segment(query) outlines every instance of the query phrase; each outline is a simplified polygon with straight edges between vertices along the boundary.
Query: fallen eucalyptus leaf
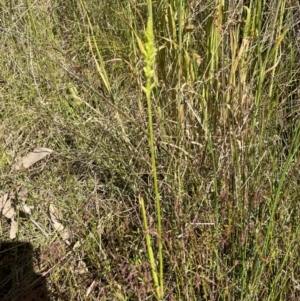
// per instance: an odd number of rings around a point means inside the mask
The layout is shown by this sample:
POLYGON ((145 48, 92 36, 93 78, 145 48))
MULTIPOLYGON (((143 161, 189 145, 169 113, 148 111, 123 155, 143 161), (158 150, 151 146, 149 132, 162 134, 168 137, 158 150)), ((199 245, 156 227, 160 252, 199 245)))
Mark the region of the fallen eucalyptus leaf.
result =
POLYGON ((52 204, 51 203, 49 207, 50 217, 54 230, 56 230, 60 234, 63 239, 63 240, 67 241, 70 237, 68 231, 64 231, 65 229, 65 227, 61 224, 59 220, 61 220, 59 212, 57 208, 52 204))
POLYGON ((28 168, 45 157, 45 156, 49 155, 54 151, 48 148, 44 148, 40 147, 41 148, 37 148, 32 152, 31 152, 18 160, 17 161, 15 165, 14 165, 12 169, 15 171, 17 171, 23 168, 26 169, 28 168))
POLYGON ((30 206, 25 203, 25 201, 22 201, 21 205, 20 206, 20 210, 27 214, 31 215, 31 212, 34 208, 34 206, 30 206))
POLYGON ((20 186, 16 195, 17 195, 17 199, 19 202, 17 203, 20 203, 20 210, 24 212, 25 213, 30 215, 32 210, 34 209, 34 206, 30 206, 26 204, 26 200, 28 193, 28 189, 22 186, 20 186))
POLYGON ((15 218, 12 218, 11 221, 10 235, 10 239, 12 239, 16 238, 16 235, 18 231, 18 222, 13 219, 15 218))
POLYGON ((0 213, 7 218, 12 219, 15 215, 15 211, 11 204, 11 200, 9 196, 9 194, 4 194, 4 195, 0 197, 0 213))
POLYGON ((22 202, 19 202, 20 206, 20 210, 28 214, 31 214, 31 210, 35 207, 31 206, 29 206, 25 203, 26 201, 26 196, 28 192, 29 191, 25 188, 21 187, 17 193, 15 193, 12 191, 1 196, 0 199, 0 214, 1 214, 5 217, 11 220, 11 224, 10 231, 9 235, 10 239, 14 239, 16 237, 18 230, 18 222, 14 220, 15 214, 15 210, 12 206, 12 200, 16 201, 18 199, 22 202))

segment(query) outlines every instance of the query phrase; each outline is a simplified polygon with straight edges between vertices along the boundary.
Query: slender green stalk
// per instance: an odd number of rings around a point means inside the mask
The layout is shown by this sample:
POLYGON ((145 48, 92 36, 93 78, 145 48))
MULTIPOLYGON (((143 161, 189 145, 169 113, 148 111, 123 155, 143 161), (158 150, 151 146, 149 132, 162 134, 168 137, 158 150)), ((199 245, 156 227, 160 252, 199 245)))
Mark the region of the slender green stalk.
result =
POLYGON ((291 145, 290 149, 289 154, 285 163, 278 182, 276 192, 273 203, 270 216, 270 221, 268 225, 267 234, 266 234, 264 246, 262 251, 263 255, 267 255, 269 245, 273 235, 274 229, 274 218, 278 203, 280 199, 280 196, 282 192, 282 188, 289 168, 291 165, 295 156, 299 150, 300 146, 300 122, 298 122, 298 126, 291 145))
POLYGON ((162 298, 160 289, 159 278, 158 276, 156 263, 153 250, 151 237, 149 233, 149 229, 147 221, 146 211, 145 207, 144 200, 143 198, 139 196, 139 202, 141 207, 143 220, 144 230, 145 232, 147 249, 150 263, 152 276, 154 284, 156 295, 159 300, 162 298))
MULTIPOLYGON (((257 260, 257 265, 255 271, 255 280, 254 282, 257 287, 261 281, 262 275, 265 269, 266 265, 261 259, 267 257, 270 251, 270 245, 272 241, 274 235, 275 225, 275 215, 282 192, 283 185, 285 181, 286 176, 295 156, 299 150, 300 146, 300 123, 299 121, 297 129, 292 142, 288 156, 279 177, 277 187, 274 198, 272 204, 270 216, 267 230, 260 256, 257 260)), ((257 288, 254 288, 253 290, 254 294, 257 288)))
POLYGON ((148 110, 149 136, 149 140, 151 156, 152 172, 154 188, 155 198, 155 203, 157 218, 158 249, 159 263, 159 278, 158 299, 162 299, 164 294, 163 281, 163 269, 162 236, 161 213, 161 209, 158 185, 156 166, 155 147, 153 129, 152 110, 151 97, 151 93, 155 86, 154 77, 155 72, 154 67, 155 63, 156 51, 154 43, 153 23, 152 8, 152 3, 153 2, 149 1, 149 16, 147 24, 146 35, 146 39, 147 39, 144 50, 145 64, 144 70, 146 78, 146 86, 142 88, 146 95, 148 110))

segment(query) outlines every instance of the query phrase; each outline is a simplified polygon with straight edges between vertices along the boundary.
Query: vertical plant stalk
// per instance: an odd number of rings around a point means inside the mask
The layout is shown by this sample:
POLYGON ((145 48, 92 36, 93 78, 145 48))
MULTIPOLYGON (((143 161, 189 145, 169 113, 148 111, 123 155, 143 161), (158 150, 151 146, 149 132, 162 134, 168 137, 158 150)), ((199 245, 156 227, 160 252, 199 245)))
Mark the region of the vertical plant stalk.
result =
POLYGON ((148 254, 151 268, 152 277, 154 284, 156 294, 158 299, 162 299, 160 297, 161 292, 160 291, 159 277, 158 276, 156 263, 155 259, 152 244, 152 240, 149 231, 147 220, 146 211, 145 207, 144 200, 140 195, 139 198, 139 202, 141 207, 143 220, 143 224, 145 233, 147 249, 148 254))
MULTIPOLYGON (((144 70, 146 78, 146 86, 142 88, 145 93, 147 101, 148 113, 149 135, 149 141, 151 154, 152 172, 154 188, 155 198, 155 204, 157 219, 158 250, 159 262, 159 272, 158 287, 154 288, 157 292, 157 297, 160 301, 163 297, 164 290, 163 285, 163 265, 162 242, 162 235, 161 216, 160 203, 157 178, 156 163, 154 142, 153 125, 152 114, 151 93, 155 86, 154 75, 155 75, 154 64, 155 66, 156 49, 154 43, 153 23, 152 6, 152 2, 153 1, 149 0, 148 5, 149 3, 149 17, 147 23, 145 49, 144 47, 143 52, 145 59, 145 65, 144 70)), ((157 286, 156 282, 154 277, 154 282, 156 286, 157 286)))
MULTIPOLYGON (((263 273, 265 270, 266 265, 261 258, 266 257, 267 257, 270 252, 270 245, 273 239, 274 232, 275 226, 275 215, 282 192, 282 190, 288 171, 292 164, 294 159, 299 151, 300 147, 300 122, 298 122, 296 131, 295 132, 289 152, 288 156, 280 174, 272 205, 266 234, 264 238, 264 243, 261 252, 261 256, 258 262, 259 267, 255 270, 254 283, 258 284, 262 281, 263 273)), ((258 285, 253 289, 253 293, 252 298, 256 294, 258 289, 258 285)))

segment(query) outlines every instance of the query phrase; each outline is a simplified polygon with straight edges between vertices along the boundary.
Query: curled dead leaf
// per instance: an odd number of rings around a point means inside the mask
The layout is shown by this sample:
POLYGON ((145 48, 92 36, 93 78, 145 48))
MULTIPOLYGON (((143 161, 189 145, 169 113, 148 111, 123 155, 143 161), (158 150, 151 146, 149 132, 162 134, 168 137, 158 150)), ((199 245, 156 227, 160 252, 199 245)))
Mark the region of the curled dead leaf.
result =
POLYGON ((0 213, 4 216, 9 219, 12 219, 15 215, 15 211, 13 207, 12 208, 11 199, 9 196, 9 194, 4 194, 4 195, 0 197, 0 213))

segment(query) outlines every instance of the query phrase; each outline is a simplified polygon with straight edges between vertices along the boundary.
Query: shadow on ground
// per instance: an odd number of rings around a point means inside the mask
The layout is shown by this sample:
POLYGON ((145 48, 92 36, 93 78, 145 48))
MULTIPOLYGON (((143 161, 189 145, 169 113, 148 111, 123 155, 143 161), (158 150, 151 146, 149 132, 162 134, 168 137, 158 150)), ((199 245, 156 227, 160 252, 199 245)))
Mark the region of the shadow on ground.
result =
POLYGON ((18 242, 0 242, 0 301, 50 301, 50 297, 47 291, 46 283, 46 279, 33 271, 33 258, 37 258, 36 253, 33 257, 33 248, 30 243, 17 241, 18 242))

